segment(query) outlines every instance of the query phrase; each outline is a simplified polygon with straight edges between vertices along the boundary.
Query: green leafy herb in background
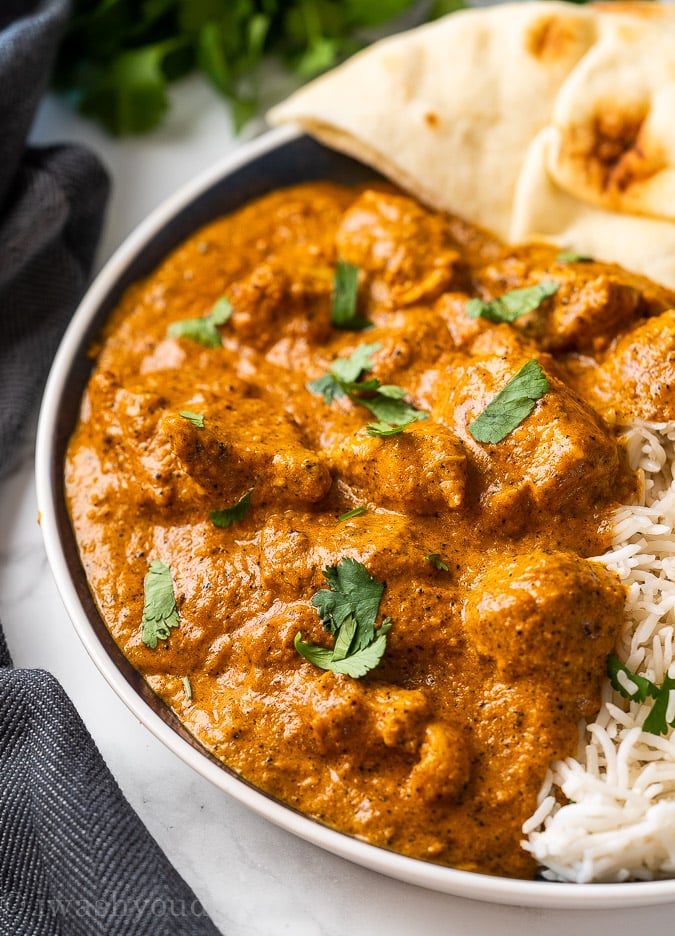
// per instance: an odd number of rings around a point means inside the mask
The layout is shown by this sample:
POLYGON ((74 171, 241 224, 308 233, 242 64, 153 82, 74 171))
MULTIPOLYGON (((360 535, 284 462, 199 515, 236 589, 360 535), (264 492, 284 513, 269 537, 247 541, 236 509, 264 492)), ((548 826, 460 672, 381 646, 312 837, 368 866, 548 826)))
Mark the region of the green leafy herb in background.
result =
POLYGON ((335 566, 328 566, 323 573, 329 585, 329 589, 321 589, 312 597, 312 604, 317 609, 325 630, 334 637, 334 645, 331 650, 312 643, 303 642, 301 632, 296 633, 294 644, 299 653, 319 668, 359 678, 371 670, 379 663, 386 648, 386 635, 391 627, 391 620, 386 617, 376 631, 375 624, 380 602, 385 586, 370 575, 364 565, 356 560, 345 557, 335 566))
POLYGON ((168 84, 198 68, 231 104, 234 123, 238 130, 257 112, 260 104, 260 65, 269 59, 277 60, 300 81, 311 78, 348 57, 376 36, 401 26, 396 19, 410 10, 408 25, 449 13, 465 5, 459 0, 437 0, 432 4, 411 0, 73 0, 71 19, 58 58, 54 83, 82 113, 99 121, 113 134, 143 133, 159 125, 169 106, 168 84))
POLYGON ((470 299, 466 304, 465 309, 467 315, 472 318, 481 317, 494 323, 512 323, 520 317, 537 309, 545 299, 553 295, 559 288, 559 284, 549 279, 531 287, 526 287, 512 290, 493 300, 487 302, 477 298, 470 299))
MULTIPOLYGON (((354 403, 363 406, 371 412, 379 422, 371 425, 379 427, 373 434, 385 434, 381 430, 384 423, 387 429, 400 431, 415 421, 429 418, 427 413, 404 401, 407 391, 396 385, 384 385, 376 378, 360 380, 362 374, 371 370, 373 366, 372 357, 382 346, 378 343, 358 345, 348 357, 338 358, 332 362, 328 373, 306 385, 311 392, 322 395, 329 405, 336 399, 346 396, 354 403)), ((388 430, 386 434, 395 434, 388 430)))
POLYGON ((487 443, 498 443, 513 431, 532 411, 536 403, 548 390, 550 385, 539 362, 533 359, 526 363, 468 426, 468 430, 476 441, 487 443))
POLYGON ((152 649, 156 648, 158 640, 163 640, 169 638, 170 628, 178 627, 179 619, 170 567, 160 560, 154 560, 151 564, 149 570, 144 579, 144 605, 142 619, 142 640, 145 645, 152 649))
POLYGON ((173 338, 182 337, 190 339, 207 347, 212 348, 221 347, 222 339, 218 326, 225 324, 231 317, 233 312, 231 304, 226 297, 222 296, 216 301, 208 315, 196 318, 177 321, 170 324, 167 331, 168 336, 173 338))

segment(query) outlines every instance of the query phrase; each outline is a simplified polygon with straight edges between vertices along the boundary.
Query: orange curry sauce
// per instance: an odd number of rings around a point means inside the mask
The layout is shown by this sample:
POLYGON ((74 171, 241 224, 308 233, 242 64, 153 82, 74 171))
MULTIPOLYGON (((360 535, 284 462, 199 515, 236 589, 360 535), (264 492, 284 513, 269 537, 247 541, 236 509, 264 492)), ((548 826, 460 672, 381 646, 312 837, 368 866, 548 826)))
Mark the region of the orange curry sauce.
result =
POLYGON ((88 580, 103 618, 124 654, 206 748, 256 785, 321 822, 401 853, 469 870, 532 878, 535 862, 520 846, 522 822, 532 813, 549 761, 576 752, 579 719, 596 713, 607 659, 623 620, 624 589, 593 557, 609 546, 611 508, 629 497, 633 484, 614 425, 627 415, 674 419, 667 391, 659 382, 658 336, 675 332, 674 294, 611 265, 558 260, 553 246, 506 249, 487 234, 384 188, 352 191, 326 182, 277 192, 200 230, 144 281, 130 288, 105 331, 65 465, 69 506, 88 580), (294 636, 332 647, 311 598, 327 585, 322 571, 345 557, 356 559, 385 587, 377 620, 392 619, 382 662, 360 679, 321 670, 295 651, 294 636), (368 435, 372 414, 346 397, 329 402, 306 386, 363 343, 378 344, 368 376, 406 389, 406 400, 431 415, 389 438, 368 435), (477 443, 466 427, 525 362, 535 358, 551 384, 529 415, 500 443, 477 443), (153 651, 141 642, 144 576, 156 558, 170 566, 180 623, 153 651), (557 292, 512 324, 495 324, 464 312, 468 297, 490 298, 545 280, 557 282, 557 292), (331 291, 338 259, 359 267, 358 312, 374 324, 366 331, 342 331, 331 325, 331 291), (166 335, 172 322, 206 315, 223 294, 233 305, 218 348, 166 335), (251 511, 225 530, 211 523, 210 512, 232 506, 250 489, 251 511), (204 414, 204 429, 179 416, 181 410, 204 414), (368 512, 341 522, 339 516, 361 504, 368 512), (436 553, 447 570, 424 558, 436 553))

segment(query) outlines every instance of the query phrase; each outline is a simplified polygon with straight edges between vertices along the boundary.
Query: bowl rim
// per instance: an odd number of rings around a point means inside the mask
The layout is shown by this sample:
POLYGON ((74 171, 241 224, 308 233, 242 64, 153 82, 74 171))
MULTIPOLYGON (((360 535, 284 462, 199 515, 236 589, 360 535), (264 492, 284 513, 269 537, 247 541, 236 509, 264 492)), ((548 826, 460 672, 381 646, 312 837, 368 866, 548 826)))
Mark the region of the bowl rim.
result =
POLYGON ((152 237, 200 195, 244 166, 305 135, 293 126, 268 131, 236 149, 199 174, 163 201, 121 244, 99 272, 78 307, 59 346, 45 388, 38 420, 35 467, 38 511, 45 550, 60 597, 77 634, 97 669, 134 716, 164 745, 205 779, 262 817, 298 837, 347 860, 407 883, 456 896, 496 903, 546 908, 604 909, 657 904, 675 900, 675 879, 604 884, 580 884, 501 878, 429 863, 392 852, 328 827, 282 803, 224 769, 203 750, 191 744, 158 715, 121 672, 93 628, 69 570, 57 519, 58 493, 53 482, 56 463, 57 426, 63 397, 67 392, 74 361, 103 299, 152 237))

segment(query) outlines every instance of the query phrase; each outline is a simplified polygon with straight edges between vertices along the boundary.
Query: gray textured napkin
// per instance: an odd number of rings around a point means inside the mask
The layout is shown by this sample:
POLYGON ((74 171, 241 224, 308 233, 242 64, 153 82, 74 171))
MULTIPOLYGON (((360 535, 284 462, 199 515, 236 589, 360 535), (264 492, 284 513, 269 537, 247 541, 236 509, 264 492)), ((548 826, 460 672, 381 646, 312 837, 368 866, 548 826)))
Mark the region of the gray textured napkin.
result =
MULTIPOLYGON (((14 669, 0 628, 0 936, 136 936, 218 936, 195 895, 176 872, 123 797, 71 702, 50 673, 14 669)), ((36 107, 46 87, 52 62, 68 11, 67 0, 1 0, 0 17, 0 476, 10 468, 25 428, 38 401, 58 341, 87 283, 108 190, 107 177, 93 155, 72 145, 33 150, 25 145, 36 107)))

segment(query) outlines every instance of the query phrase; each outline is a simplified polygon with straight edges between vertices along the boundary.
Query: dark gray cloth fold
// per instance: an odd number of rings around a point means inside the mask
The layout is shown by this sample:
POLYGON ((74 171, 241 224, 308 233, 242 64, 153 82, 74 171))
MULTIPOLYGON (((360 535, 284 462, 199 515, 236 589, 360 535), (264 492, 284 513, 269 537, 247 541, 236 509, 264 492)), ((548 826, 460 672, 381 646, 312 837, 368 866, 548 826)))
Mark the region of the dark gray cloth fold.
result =
MULTIPOLYGON (((0 627, 0 936, 169 936, 218 936, 191 889, 185 884, 127 803, 73 706, 55 679, 44 671, 14 670, 0 627)), ((108 191, 107 176, 93 155, 76 146, 27 149, 26 138, 49 73, 68 11, 66 0, 6 1, 0 4, 0 329, 0 477, 9 468, 38 399, 59 340, 87 284, 108 191)))
POLYGON ((26 148, 26 139, 40 99, 46 88, 61 32, 67 20, 67 0, 44 0, 32 3, 7 0, 0 5, 0 234, 0 477, 9 469, 16 455, 17 446, 38 400, 58 341, 85 287, 99 234, 108 188, 107 176, 96 159, 81 147, 26 148))

